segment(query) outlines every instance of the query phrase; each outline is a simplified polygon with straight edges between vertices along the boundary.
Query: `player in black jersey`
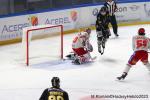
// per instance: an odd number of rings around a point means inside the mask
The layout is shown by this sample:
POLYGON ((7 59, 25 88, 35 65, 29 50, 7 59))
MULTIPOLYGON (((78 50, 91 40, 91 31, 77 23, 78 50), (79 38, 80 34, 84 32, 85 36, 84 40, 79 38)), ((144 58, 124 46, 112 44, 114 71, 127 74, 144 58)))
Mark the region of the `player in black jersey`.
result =
POLYGON ((69 98, 68 93, 60 88, 60 81, 58 77, 53 77, 51 81, 52 85, 52 87, 50 88, 45 89, 41 96, 39 100, 69 100, 69 98))
POLYGON ((107 40, 111 34, 110 33, 109 27, 108 26, 110 21, 109 17, 110 18, 106 7, 103 6, 100 10, 97 16, 96 25, 97 40, 98 45, 98 49, 99 53, 103 54, 104 52, 105 44, 107 40))

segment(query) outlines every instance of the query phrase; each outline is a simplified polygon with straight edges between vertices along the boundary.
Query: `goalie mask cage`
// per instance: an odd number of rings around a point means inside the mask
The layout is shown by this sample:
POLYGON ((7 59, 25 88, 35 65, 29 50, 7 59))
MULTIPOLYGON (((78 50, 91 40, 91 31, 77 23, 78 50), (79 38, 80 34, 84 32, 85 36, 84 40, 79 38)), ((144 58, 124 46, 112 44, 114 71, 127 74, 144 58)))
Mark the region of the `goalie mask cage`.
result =
MULTIPOLYGON (((57 52, 58 55, 57 59, 58 58, 63 59, 63 25, 37 25, 39 26, 34 26, 23 28, 22 43, 23 49, 24 49, 23 51, 25 52, 24 57, 25 55, 24 59, 27 66, 29 66, 30 60, 30 48, 33 48, 29 46, 31 45, 31 40, 35 38, 36 40, 36 38, 40 38, 40 40, 42 36, 48 38, 46 37, 52 38, 52 36, 57 34, 58 38, 57 40, 60 40, 56 42, 57 41, 49 41, 49 45, 48 43, 47 47, 55 43, 57 43, 60 45, 58 46, 60 47, 56 46, 51 47, 51 51, 53 49, 55 49, 52 53, 50 50, 49 52, 49 53, 53 54, 54 51, 55 52, 56 51, 57 52), (58 52, 55 50, 58 49, 59 49, 59 52, 58 52)), ((31 51, 33 52, 34 51, 34 52, 38 50, 39 49, 31 51)), ((37 45, 41 43, 39 43, 34 44, 37 45)), ((46 50, 42 51, 45 52, 45 51, 46 50)), ((40 48, 42 48, 41 46, 40 48)))

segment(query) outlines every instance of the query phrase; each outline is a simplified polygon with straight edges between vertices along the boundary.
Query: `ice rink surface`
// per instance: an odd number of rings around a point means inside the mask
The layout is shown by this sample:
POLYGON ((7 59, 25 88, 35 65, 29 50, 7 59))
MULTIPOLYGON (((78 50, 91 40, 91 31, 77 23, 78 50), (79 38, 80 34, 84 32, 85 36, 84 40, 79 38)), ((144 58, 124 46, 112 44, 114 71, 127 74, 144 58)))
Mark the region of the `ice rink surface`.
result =
MULTIPOLYGON (((132 36, 137 34, 137 28, 144 27, 148 36, 150 36, 150 25, 137 25, 139 26, 119 27, 118 34, 120 35, 119 38, 115 38, 111 30, 112 34, 110 38, 107 42, 105 51, 104 55, 100 55, 97 50, 97 40, 95 30, 92 31, 91 38, 91 42, 94 48, 92 56, 97 56, 97 58, 94 62, 86 64, 80 65, 73 65, 70 60, 60 61, 44 61, 39 59, 40 63, 32 64, 27 68, 24 63, 20 61, 21 57, 21 43, 4 46, 0 46, 0 100, 38 100, 42 93, 44 89, 51 86, 51 79, 54 75, 60 77, 61 83, 61 88, 67 91, 69 95, 70 100, 150 100, 150 73, 140 61, 137 65, 131 69, 128 76, 125 80, 120 82, 116 81, 116 77, 121 75, 124 68, 129 58, 133 52, 131 43, 132 36), (100 98, 90 99, 92 95, 122 95, 120 96, 129 95, 144 95, 149 96, 149 98, 129 98, 125 99, 117 98, 100 98)), ((68 55, 71 50, 71 43, 73 38, 75 34, 64 35, 64 55, 68 55)), ((35 45, 39 45, 41 43, 38 41, 45 41, 45 39, 40 40, 36 40, 35 45)), ((52 51, 48 51, 44 50, 44 52, 53 53, 52 51)), ((47 43, 46 46, 54 44, 47 43)), ((54 40, 58 38, 59 37, 55 37, 54 40)), ((34 49, 30 51, 36 51, 34 49)), ((55 48, 57 47, 52 47, 55 48)))

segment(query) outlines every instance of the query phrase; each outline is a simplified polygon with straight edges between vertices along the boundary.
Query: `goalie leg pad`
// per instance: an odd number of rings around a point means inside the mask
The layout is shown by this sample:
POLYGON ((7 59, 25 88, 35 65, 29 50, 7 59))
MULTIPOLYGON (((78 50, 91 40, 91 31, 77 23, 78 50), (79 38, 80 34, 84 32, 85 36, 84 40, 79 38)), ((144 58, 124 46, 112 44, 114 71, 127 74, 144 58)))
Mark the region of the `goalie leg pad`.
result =
POLYGON ((90 53, 86 53, 86 54, 80 56, 76 56, 76 59, 72 61, 72 63, 76 64, 80 65, 78 64, 82 64, 90 61, 91 60, 92 60, 90 53))
POLYGON ((81 64, 84 63, 89 62, 91 60, 91 56, 90 53, 87 53, 81 56, 79 56, 79 60, 81 64))
POLYGON ((78 56, 84 55, 85 54, 89 52, 83 48, 73 48, 74 53, 78 56))

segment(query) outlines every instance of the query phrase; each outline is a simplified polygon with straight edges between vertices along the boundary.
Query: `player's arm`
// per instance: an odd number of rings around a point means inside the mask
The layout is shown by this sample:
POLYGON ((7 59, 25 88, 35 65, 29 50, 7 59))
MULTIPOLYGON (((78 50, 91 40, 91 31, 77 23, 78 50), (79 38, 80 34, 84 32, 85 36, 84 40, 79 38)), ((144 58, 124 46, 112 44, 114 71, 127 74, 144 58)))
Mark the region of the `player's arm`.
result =
POLYGON ((89 41, 87 39, 85 42, 85 49, 88 50, 89 48, 88 49, 89 43, 89 41))
POLYGON ((148 48, 150 51, 150 38, 148 38, 148 48))
POLYGON ((101 37, 102 35, 102 27, 101 20, 97 20, 96 25, 96 32, 98 37, 101 37))
POLYGON ((136 40, 134 36, 132 39, 132 47, 133 51, 134 51, 136 47, 136 42, 135 44, 136 40))
POLYGON ((90 52, 94 51, 93 50, 93 47, 91 43, 89 42, 89 38, 85 43, 85 50, 86 50, 90 52))
POLYGON ((105 1, 104 6, 107 7, 108 3, 106 2, 105 1))
POLYGON ((96 26, 95 24, 96 30, 97 31, 98 31, 99 25, 98 24, 98 20, 96 20, 96 26))
POLYGON ((64 95, 64 100, 69 100, 69 97, 67 92, 65 92, 64 95))
POLYGON ((116 2, 114 0, 115 6, 114 12, 115 11, 116 12, 118 8, 116 2))
POLYGON ((80 41, 82 45, 85 50, 88 50, 88 48, 87 48, 89 43, 89 39, 86 38, 88 37, 83 37, 85 38, 80 38, 80 41))
POLYGON ((107 19, 106 23, 107 21, 107 27, 111 21, 111 19, 108 13, 106 15, 107 19))
POLYGON ((97 15, 96 26, 96 30, 100 30, 99 29, 101 22, 100 18, 100 14, 97 15))
POLYGON ((82 47, 85 47, 86 43, 86 41, 82 38, 81 37, 80 41, 82 45, 82 47))
POLYGON ((104 29, 104 25, 100 19, 96 21, 96 29, 99 31, 103 29, 104 29))
POLYGON ((42 94, 40 98, 38 99, 41 100, 46 100, 48 97, 48 89, 45 89, 42 94))

